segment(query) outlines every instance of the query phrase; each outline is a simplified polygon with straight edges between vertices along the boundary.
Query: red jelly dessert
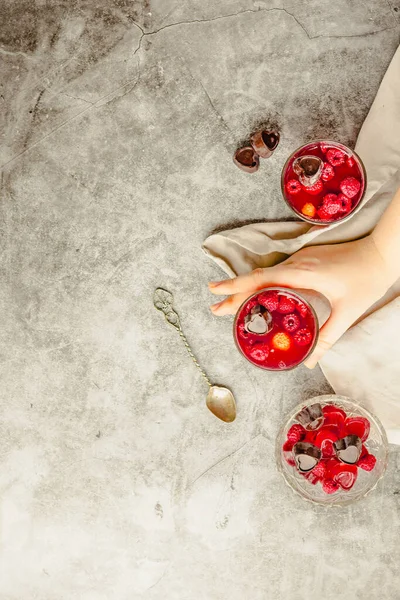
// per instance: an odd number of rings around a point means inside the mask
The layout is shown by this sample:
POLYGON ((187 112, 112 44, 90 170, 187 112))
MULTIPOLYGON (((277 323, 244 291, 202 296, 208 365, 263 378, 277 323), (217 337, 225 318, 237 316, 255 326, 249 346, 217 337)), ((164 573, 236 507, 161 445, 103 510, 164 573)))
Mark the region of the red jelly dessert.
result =
POLYGON ((304 220, 317 224, 325 224, 344 220, 352 214, 363 198, 366 182, 365 170, 359 157, 352 151, 344 145, 334 142, 312 142, 300 148, 289 157, 282 171, 282 190, 285 200, 296 214, 304 220))
POLYGON ((376 457, 370 453, 363 443, 367 440, 370 432, 370 424, 367 418, 359 416, 347 416, 345 411, 340 407, 333 404, 314 404, 301 410, 296 417, 297 422, 293 423, 286 433, 286 440, 283 446, 283 455, 287 463, 298 471, 312 486, 320 483, 323 491, 327 494, 333 494, 340 490, 348 491, 353 487, 359 474, 359 469, 369 472, 373 470, 376 464, 376 457))
POLYGON ((286 370, 294 368, 303 362, 313 349, 317 340, 318 332, 318 325, 317 318, 313 309, 305 300, 290 290, 283 288, 269 288, 251 296, 241 307, 237 313, 234 325, 234 338, 239 349, 248 360, 258 367, 269 370, 286 370))

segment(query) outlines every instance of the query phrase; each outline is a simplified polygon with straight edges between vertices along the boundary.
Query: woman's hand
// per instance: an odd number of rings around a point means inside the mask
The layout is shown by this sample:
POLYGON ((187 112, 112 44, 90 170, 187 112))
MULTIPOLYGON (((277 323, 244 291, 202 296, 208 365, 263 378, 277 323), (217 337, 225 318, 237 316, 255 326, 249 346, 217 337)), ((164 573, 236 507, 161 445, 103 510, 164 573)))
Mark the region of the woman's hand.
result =
POLYGON ((324 354, 367 309, 384 295, 393 282, 393 278, 371 234, 362 240, 340 244, 309 247, 301 250, 279 265, 270 268, 258 269, 247 275, 243 275, 233 279, 210 283, 209 287, 212 293, 230 297, 210 307, 215 315, 234 314, 245 299, 258 290, 274 285, 298 289, 307 289, 314 290, 324 295, 330 302, 332 309, 331 316, 321 329, 317 346, 305 363, 309 368, 313 368, 324 354))

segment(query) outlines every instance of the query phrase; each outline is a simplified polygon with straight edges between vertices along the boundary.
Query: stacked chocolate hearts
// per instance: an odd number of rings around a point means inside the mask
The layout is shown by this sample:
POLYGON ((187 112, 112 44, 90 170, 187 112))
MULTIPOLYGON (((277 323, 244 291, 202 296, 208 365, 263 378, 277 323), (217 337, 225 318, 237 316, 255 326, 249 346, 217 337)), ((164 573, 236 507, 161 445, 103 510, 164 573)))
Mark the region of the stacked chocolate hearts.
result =
POLYGON ((368 471, 374 469, 376 462, 375 456, 369 452, 365 445, 370 431, 370 423, 367 418, 359 416, 348 416, 344 410, 337 405, 330 403, 323 406, 319 404, 314 404, 305 408, 297 414, 295 423, 288 429, 283 447, 283 454, 288 464, 294 467, 313 485, 320 483, 324 492, 331 495, 341 489, 347 491, 351 489, 356 482, 359 468, 368 471))

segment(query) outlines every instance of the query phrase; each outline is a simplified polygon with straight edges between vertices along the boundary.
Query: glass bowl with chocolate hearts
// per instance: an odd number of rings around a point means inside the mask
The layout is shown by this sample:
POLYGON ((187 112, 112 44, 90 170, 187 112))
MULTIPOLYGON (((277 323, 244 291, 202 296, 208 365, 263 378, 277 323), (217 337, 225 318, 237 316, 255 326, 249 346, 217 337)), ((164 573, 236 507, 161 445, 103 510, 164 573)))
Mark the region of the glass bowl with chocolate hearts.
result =
POLYGON ((256 293, 247 299, 238 310, 234 323, 234 339, 239 350, 252 364, 263 369, 279 371, 292 369, 302 363, 312 351, 316 343, 319 329, 317 316, 311 304, 302 296, 289 289, 278 287, 270 287, 256 293))
POLYGON ((352 503, 363 497, 373 489, 386 470, 388 458, 388 441, 384 430, 379 420, 364 408, 345 397, 333 395, 324 395, 312 399, 298 406, 287 419, 277 438, 276 449, 276 456, 278 468, 288 485, 305 499, 323 505, 344 505, 352 503))
POLYGON ((323 225, 348 219, 353 213, 362 200, 366 186, 366 173, 362 162, 356 153, 342 144, 331 141, 316 141, 307 144, 296 150, 287 160, 282 171, 281 182, 283 196, 289 206, 301 219, 314 224, 323 225))

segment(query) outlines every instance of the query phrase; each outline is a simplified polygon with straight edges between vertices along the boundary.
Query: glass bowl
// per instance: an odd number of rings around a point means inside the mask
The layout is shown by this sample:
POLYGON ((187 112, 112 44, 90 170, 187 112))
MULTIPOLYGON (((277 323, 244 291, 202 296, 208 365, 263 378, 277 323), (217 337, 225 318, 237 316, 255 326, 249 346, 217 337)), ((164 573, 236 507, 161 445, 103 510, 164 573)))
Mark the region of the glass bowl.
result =
MULTIPOLYGON (((374 489, 386 470, 388 459, 388 442, 386 434, 379 420, 366 409, 346 397, 334 395, 323 395, 311 399, 298 405, 286 419, 284 424, 280 430, 276 442, 276 461, 278 469, 291 489, 305 499, 314 503, 327 506, 344 506, 355 502, 365 496, 374 489), (363 443, 363 451, 361 456, 367 452, 375 457, 376 462, 372 470, 367 471, 360 467, 351 466, 357 473, 357 478, 351 489, 344 489, 340 486, 334 493, 328 493, 323 489, 321 480, 317 476, 307 477, 298 471, 290 452, 282 450, 287 438, 288 430, 295 424, 300 424, 296 417, 299 412, 314 404, 320 404, 322 408, 332 406, 338 407, 346 413, 346 418, 362 417, 368 420, 370 424, 370 431, 368 437, 363 443)), ((329 459, 323 458, 320 462, 326 464, 329 459)), ((335 458, 337 464, 343 467, 343 463, 335 458)), ((331 469, 327 478, 331 478, 331 469)))
POLYGON ((364 196, 367 180, 365 168, 361 159, 356 153, 346 146, 335 141, 316 140, 300 147, 289 156, 282 170, 281 179, 281 186, 283 198, 296 216, 307 222, 318 225, 325 225, 345 221, 350 218, 360 204, 364 196), (302 187, 299 182, 297 192, 291 194, 287 190, 288 181, 298 180, 298 176, 293 172, 293 162, 301 156, 318 156, 333 173, 332 178, 325 181, 324 171, 317 184, 321 186, 320 192, 316 190, 308 192, 309 188, 302 187), (318 206, 320 209, 324 197, 328 194, 334 194, 343 196, 339 187, 341 182, 348 177, 353 177, 360 181, 361 187, 355 196, 351 199, 346 199, 350 204, 334 216, 318 217, 318 206), (327 157, 329 149, 341 151, 345 157, 345 163, 334 167, 329 162, 327 157))

